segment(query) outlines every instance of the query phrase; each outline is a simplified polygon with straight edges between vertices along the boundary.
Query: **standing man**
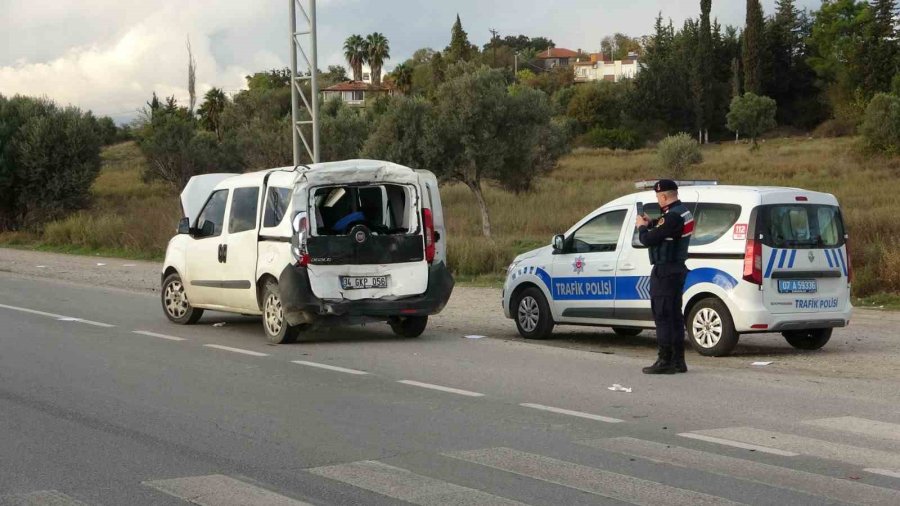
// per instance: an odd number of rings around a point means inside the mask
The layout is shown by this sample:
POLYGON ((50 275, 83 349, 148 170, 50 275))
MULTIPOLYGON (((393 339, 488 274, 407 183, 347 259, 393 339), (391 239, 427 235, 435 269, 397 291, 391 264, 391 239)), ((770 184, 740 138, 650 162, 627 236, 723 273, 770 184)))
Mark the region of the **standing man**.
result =
POLYGON ((654 187, 658 202, 663 214, 658 220, 651 220, 645 215, 636 216, 640 243, 648 247, 652 269, 650 285, 651 306, 655 322, 658 342, 658 359, 654 364, 643 369, 644 374, 673 374, 677 372, 687 372, 684 354, 685 323, 682 311, 682 294, 688 270, 685 263, 688 257, 688 248, 694 227, 693 214, 679 201, 677 184, 670 180, 659 180, 654 187))

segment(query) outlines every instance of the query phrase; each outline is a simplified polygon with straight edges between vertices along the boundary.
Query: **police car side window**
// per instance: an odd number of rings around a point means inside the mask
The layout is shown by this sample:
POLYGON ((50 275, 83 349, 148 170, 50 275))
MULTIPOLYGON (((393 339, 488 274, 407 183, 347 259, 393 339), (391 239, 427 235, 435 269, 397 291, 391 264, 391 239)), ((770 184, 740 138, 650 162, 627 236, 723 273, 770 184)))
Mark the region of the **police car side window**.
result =
POLYGON ((604 252, 615 251, 626 215, 625 209, 602 214, 594 218, 577 230, 572 237, 572 251, 576 253, 604 252))
POLYGON ((693 246, 710 244, 717 240, 728 232, 737 221, 741 213, 741 209, 740 205, 709 203, 698 203, 695 213, 695 229, 690 244, 693 246))

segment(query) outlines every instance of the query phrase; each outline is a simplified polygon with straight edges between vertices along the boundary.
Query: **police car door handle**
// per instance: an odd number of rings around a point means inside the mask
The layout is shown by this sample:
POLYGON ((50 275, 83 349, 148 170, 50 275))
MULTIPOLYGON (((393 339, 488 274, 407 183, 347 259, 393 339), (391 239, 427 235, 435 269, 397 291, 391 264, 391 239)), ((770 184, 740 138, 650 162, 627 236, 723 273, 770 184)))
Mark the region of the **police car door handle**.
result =
POLYGON ((610 271, 614 270, 614 266, 611 264, 601 264, 598 269, 598 271, 610 271))
POLYGON ((624 263, 620 266, 620 270, 633 270, 637 267, 634 264, 630 263, 624 263))

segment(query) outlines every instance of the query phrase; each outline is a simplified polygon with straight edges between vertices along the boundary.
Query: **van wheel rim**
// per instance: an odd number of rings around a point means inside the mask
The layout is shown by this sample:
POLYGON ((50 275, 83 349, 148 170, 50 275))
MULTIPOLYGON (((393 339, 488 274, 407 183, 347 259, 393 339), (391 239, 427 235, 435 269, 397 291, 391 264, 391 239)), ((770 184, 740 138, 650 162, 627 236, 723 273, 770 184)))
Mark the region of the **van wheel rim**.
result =
POLYGON ((717 345, 722 336, 723 330, 723 326, 722 319, 716 311, 710 308, 703 308, 697 312, 692 322, 693 338, 702 348, 711 348, 717 345))
POLYGON ((530 296, 528 296, 523 298, 520 302, 518 310, 518 321, 524 331, 529 332, 534 331, 537 327, 540 317, 540 309, 536 299, 530 296))
POLYGON ((264 315, 266 329, 269 334, 275 336, 280 333, 284 324, 283 321, 283 311, 280 299, 276 294, 270 293, 266 299, 264 315))
POLYGON ((189 309, 189 304, 181 281, 173 281, 166 286, 164 294, 165 309, 171 317, 178 319, 184 316, 189 309))

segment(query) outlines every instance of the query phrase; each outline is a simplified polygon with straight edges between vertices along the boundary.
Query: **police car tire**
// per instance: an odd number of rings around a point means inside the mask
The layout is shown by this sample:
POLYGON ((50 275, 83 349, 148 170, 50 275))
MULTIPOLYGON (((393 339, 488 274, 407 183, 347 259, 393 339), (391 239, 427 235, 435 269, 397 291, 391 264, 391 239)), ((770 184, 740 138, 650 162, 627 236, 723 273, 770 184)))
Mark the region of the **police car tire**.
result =
POLYGON ((290 325, 284 317, 282 310, 279 329, 277 333, 273 333, 266 321, 269 316, 267 313, 270 296, 274 296, 280 306, 280 293, 277 282, 270 280, 266 282, 263 297, 263 327, 268 341, 273 344, 287 344, 294 343, 297 339, 303 327, 296 325, 290 325))
POLYGON ((828 343, 832 335, 833 329, 828 328, 826 329, 818 329, 800 330, 786 331, 782 333, 783 336, 789 344, 795 348, 805 350, 818 350, 828 343))
POLYGON ((550 338, 555 324, 553 320, 549 305, 542 291, 535 287, 529 287, 524 290, 517 296, 513 302, 512 312, 518 331, 522 337, 526 339, 543 340, 550 338), (529 297, 537 303, 538 320, 534 329, 530 331, 523 328, 519 318, 519 309, 522 301, 529 297))
POLYGON ((196 323, 202 317, 204 310, 191 306, 185 295, 184 302, 186 306, 184 314, 180 317, 173 315, 167 307, 172 301, 167 301, 167 296, 171 296, 170 285, 178 286, 183 295, 183 282, 178 273, 173 273, 166 277, 162 284, 161 293, 161 301, 164 312, 169 320, 175 323, 183 325, 190 325, 196 323))
POLYGON ((617 335, 627 337, 634 337, 640 335, 644 329, 639 328, 629 327, 612 327, 613 332, 617 335))
POLYGON ((686 319, 687 335, 695 351, 704 356, 722 357, 730 355, 738 342, 739 336, 735 329, 732 316, 726 305, 719 298, 710 297, 701 300, 692 306, 686 319), (717 343, 711 347, 704 347, 696 339, 693 329, 693 322, 697 314, 704 309, 710 309, 715 312, 721 322, 721 334, 717 343))
POLYGON ((395 317, 389 320, 389 324, 396 335, 408 338, 417 338, 423 334, 427 326, 428 320, 428 316, 409 316, 407 317, 395 317))

